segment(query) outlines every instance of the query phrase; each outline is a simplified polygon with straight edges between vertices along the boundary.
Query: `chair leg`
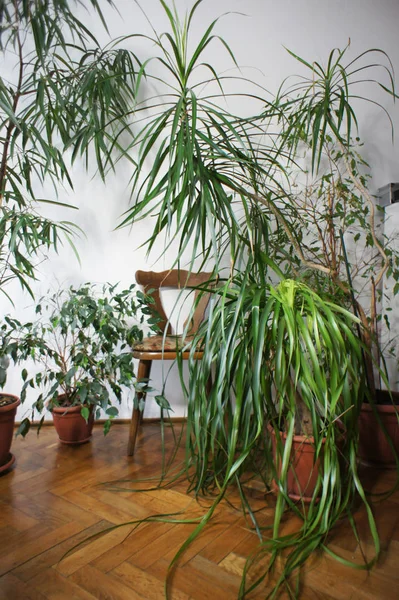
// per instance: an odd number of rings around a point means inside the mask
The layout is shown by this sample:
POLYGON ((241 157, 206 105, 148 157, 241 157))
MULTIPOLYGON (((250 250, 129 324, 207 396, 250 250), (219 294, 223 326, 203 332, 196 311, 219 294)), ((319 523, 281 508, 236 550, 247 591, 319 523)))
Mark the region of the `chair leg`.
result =
MULTIPOLYGON (((141 424, 143 417, 144 410, 141 412, 137 405, 133 406, 132 416, 130 424, 127 455, 131 457, 134 453, 137 434, 139 425, 141 424)), ((150 360, 140 360, 137 375, 137 381, 148 380, 150 376, 152 361, 150 360)), ((144 402, 146 397, 146 392, 137 392, 137 398, 139 402, 142 398, 144 402)))

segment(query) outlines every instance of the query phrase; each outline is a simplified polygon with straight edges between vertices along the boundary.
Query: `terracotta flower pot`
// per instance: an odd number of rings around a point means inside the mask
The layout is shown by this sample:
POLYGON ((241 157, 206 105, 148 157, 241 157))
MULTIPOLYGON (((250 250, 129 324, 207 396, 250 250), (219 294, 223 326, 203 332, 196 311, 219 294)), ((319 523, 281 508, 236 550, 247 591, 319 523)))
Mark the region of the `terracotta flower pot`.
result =
MULTIPOLYGON (((290 498, 295 501, 301 500, 306 503, 311 502, 316 485, 320 467, 320 458, 314 464, 314 451, 313 438, 308 438, 304 436, 294 435, 291 450, 291 463, 287 473, 287 493, 290 498)), ((269 425, 268 427, 272 441, 273 455, 276 456, 276 434, 274 428, 269 425)), ((284 432, 280 432, 282 444, 285 445, 287 434, 284 432)), ((278 492, 278 485, 273 481, 272 488, 275 492, 278 492)), ((277 464, 277 472, 280 473, 281 469, 281 465, 277 464)))
MULTIPOLYGON (((67 444, 81 444, 90 440, 94 422, 94 413, 93 408, 91 405, 89 418, 87 424, 81 413, 81 405, 76 406, 54 407, 52 409, 53 422, 61 442, 67 444)), ((59 401, 62 402, 62 395, 59 396, 59 401)))
MULTIPOLYGON (((291 450, 291 461, 290 466, 287 472, 287 495, 294 501, 301 501, 309 504, 312 500, 321 466, 322 453, 315 463, 314 457, 315 453, 313 437, 307 437, 299 435, 294 435, 291 450)), ((271 436, 273 453, 276 457, 276 434, 274 428, 270 425, 267 426, 271 436)), ((286 432, 280 432, 281 440, 284 447, 287 437, 286 432)), ((337 445, 342 446, 345 438, 343 430, 337 445)), ((272 485, 273 492, 279 493, 277 484, 273 480, 272 485)), ((276 467, 279 474, 281 470, 281 465, 277 463, 276 467)), ((325 443, 325 439, 323 439, 323 448, 325 443)))
MULTIPOLYGON (((362 406, 359 421, 359 449, 358 454, 361 462, 370 466, 386 469, 392 469, 396 468, 395 456, 384 432, 377 420, 370 404, 364 403, 362 406)), ((389 393, 383 390, 377 390, 377 402, 382 402, 382 404, 376 404, 375 408, 388 435, 392 442, 398 456, 399 454, 399 423, 398 419, 399 407, 399 392, 392 392, 393 404, 389 393)))
POLYGON ((0 406, 0 473, 4 472, 11 467, 15 460, 14 455, 10 452, 13 436, 16 411, 20 403, 20 399, 14 395, 1 393, 0 398, 4 398, 12 400, 11 403, 4 406, 0 406))

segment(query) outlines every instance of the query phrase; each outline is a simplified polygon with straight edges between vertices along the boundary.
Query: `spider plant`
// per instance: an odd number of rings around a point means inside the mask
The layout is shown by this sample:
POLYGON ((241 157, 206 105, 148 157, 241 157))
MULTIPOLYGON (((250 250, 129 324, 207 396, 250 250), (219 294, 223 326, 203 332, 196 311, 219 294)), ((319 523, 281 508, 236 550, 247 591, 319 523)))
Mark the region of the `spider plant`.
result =
POLYGON ((227 282, 218 292, 219 302, 212 307, 209 319, 197 334, 204 344, 206 360, 190 362, 190 386, 188 392, 187 471, 196 494, 215 488, 218 492, 216 504, 233 481, 242 489, 242 478, 255 468, 268 487, 272 478, 278 492, 271 537, 264 533, 255 513, 251 512, 250 501, 246 505, 260 537, 260 548, 256 560, 264 553, 270 555, 268 567, 257 581, 246 584, 249 566, 255 558, 248 561, 240 592, 240 598, 261 583, 272 570, 279 555, 284 555, 282 571, 279 575, 273 593, 284 583, 292 593, 290 577, 318 546, 333 554, 326 544, 326 536, 334 525, 351 506, 356 493, 360 494, 366 506, 377 557, 380 545, 373 517, 357 474, 356 460, 357 440, 357 421, 364 393, 363 362, 363 343, 355 333, 359 321, 352 313, 319 295, 302 282, 284 279, 276 286, 262 286, 249 269, 227 282), (295 434, 303 433, 304 414, 310 416, 307 435, 314 449, 314 465, 319 464, 315 486, 306 509, 303 503, 294 502, 289 495, 287 482, 296 458, 292 449, 295 434), (295 533, 284 536, 280 533, 284 512, 289 507, 301 520, 302 524, 295 533), (274 458, 267 443, 267 423, 278 440, 274 458), (212 391, 207 390, 207 383, 213 373, 212 391), (259 453, 265 460, 259 462, 259 453))

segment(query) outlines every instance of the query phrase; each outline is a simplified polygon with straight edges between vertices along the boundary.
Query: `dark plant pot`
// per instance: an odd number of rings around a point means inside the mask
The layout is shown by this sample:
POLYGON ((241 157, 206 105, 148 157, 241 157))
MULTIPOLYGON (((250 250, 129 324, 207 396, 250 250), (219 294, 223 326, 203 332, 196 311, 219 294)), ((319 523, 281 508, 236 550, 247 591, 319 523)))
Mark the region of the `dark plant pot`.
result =
MULTIPOLYGON (((290 466, 287 472, 287 494, 292 501, 301 501, 309 504, 312 500, 320 469, 320 457, 314 462, 315 449, 313 437, 307 437, 299 435, 294 435, 292 445, 290 466)), ((273 454, 276 459, 276 434, 273 427, 269 424, 268 429, 271 435, 273 454)), ((284 432, 280 432, 281 440, 284 447, 288 435, 284 432)), ((272 481, 272 488, 275 493, 278 493, 279 489, 275 481, 272 481)), ((281 469, 281 464, 276 464, 277 471, 280 475, 281 469)))
MULTIPOLYGON (((94 421, 94 413, 93 408, 91 405, 89 418, 87 424, 81 413, 81 405, 76 406, 54 407, 52 409, 53 422, 61 442, 65 444, 81 444, 87 442, 91 438, 94 421)), ((62 401, 62 396, 58 396, 61 403, 62 401)))
MULTIPOLYGON (((371 405, 363 402, 359 419, 359 447, 358 454, 362 463, 371 466, 384 469, 392 469, 396 468, 395 456, 384 432, 376 418, 371 405)), ((399 405, 399 392, 392 392, 392 399, 387 391, 383 390, 377 390, 376 395, 377 404, 375 404, 375 408, 388 435, 393 445, 398 456, 399 454, 399 423, 398 419, 399 405)))
POLYGON ((0 473, 7 471, 13 464, 15 460, 14 455, 10 452, 13 436, 16 411, 20 403, 20 399, 14 395, 1 393, 0 397, 13 400, 13 402, 4 406, 0 406, 0 473))

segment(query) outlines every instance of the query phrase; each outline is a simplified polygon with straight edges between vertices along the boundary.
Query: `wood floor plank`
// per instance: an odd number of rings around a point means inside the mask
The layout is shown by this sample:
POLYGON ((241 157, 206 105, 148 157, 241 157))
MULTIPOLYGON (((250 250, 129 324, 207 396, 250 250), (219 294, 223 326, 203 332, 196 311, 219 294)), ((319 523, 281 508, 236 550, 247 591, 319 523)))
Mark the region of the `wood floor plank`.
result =
MULTIPOLYGON (((352 569, 347 571, 347 577, 342 577, 342 566, 334 560, 322 554, 314 563, 313 567, 309 565, 304 569, 303 578, 303 586, 308 586, 317 591, 324 592, 336 600, 346 597, 355 599, 366 600, 397 600, 399 588, 397 582, 393 584, 392 580, 380 574, 378 568, 370 572, 352 569)), ((356 560, 355 555, 351 559, 356 560)), ((345 557, 349 558, 349 554, 345 557)))
POLYGON ((42 535, 37 534, 36 538, 25 544, 19 544, 10 552, 6 552, 1 556, 0 567, 0 575, 4 574, 29 560, 32 556, 36 556, 55 546, 79 532, 84 528, 81 524, 75 523, 69 523, 42 535))
POLYGON ((174 554, 178 551, 180 547, 194 529, 195 525, 178 524, 173 526, 169 531, 159 536, 145 547, 145 552, 143 552, 139 549, 131 556, 129 557, 128 562, 142 569, 148 569, 155 562, 164 557, 165 553, 166 553, 173 558, 174 554))
POLYGON ((39 524, 38 519, 28 515, 26 512, 19 510, 13 506, 0 502, 0 527, 3 527, 5 525, 9 525, 13 527, 16 531, 21 532, 31 528, 32 527, 39 524))
POLYGON ((85 487, 85 493, 89 495, 96 500, 100 501, 103 504, 107 504, 111 507, 114 507, 129 516, 126 520, 131 520, 143 519, 149 516, 152 512, 147 508, 140 504, 140 500, 135 495, 134 499, 124 497, 124 494, 109 491, 99 486, 89 490, 85 487))
POLYGON ((200 555, 204 558, 216 563, 220 563, 234 548, 248 536, 248 530, 242 525, 237 524, 230 527, 220 535, 214 539, 213 539, 200 551, 200 555))
MULTIPOLYGON (((237 522, 240 518, 235 515, 225 515, 224 518, 214 522, 209 523, 209 525, 189 546, 179 560, 179 566, 182 566, 186 564, 199 553, 203 558, 207 558, 202 553, 211 542, 217 539, 230 530, 233 524, 237 522)), ((172 560, 176 552, 176 548, 174 547, 164 554, 164 558, 168 560, 172 560)))
MULTIPOLYGON (((126 457, 128 425, 117 425, 105 439, 101 427, 95 427, 92 442, 73 449, 59 443, 52 427, 43 428, 38 439, 35 435, 13 441, 13 451, 17 458, 16 469, 0 477, 0 574, 0 600, 71 600, 119 600, 129 598, 156 600, 164 598, 164 582, 171 559, 196 526, 157 522, 143 523, 128 537, 129 529, 119 528, 102 537, 94 538, 90 536, 131 519, 175 512, 177 518, 203 517, 213 498, 197 499, 187 492, 187 482, 182 480, 172 484, 164 480, 162 488, 149 490, 157 481, 162 460, 159 424, 146 424, 141 428, 135 457, 126 457), (83 542, 73 553, 65 556, 66 552, 83 542), (126 491, 115 493, 115 487, 125 487, 126 491)), ((239 492, 232 486, 228 497, 232 505, 222 502, 207 527, 180 558, 169 582, 170 600, 229 600, 237 597, 246 557, 259 547, 259 540, 251 525, 234 507, 239 508, 239 492)), ((399 490, 381 503, 370 497, 383 547, 379 562, 370 573, 352 570, 326 556, 313 554, 301 575, 301 600, 396 600, 399 583, 399 490)), ((346 520, 342 519, 330 536, 330 547, 346 559, 362 562, 361 549, 346 520)), ((265 491, 260 481, 249 480, 244 486, 251 498, 263 525, 269 525, 273 517, 276 498, 265 491)), ((394 484, 396 473, 365 471, 361 475, 371 491, 385 491, 394 484)), ((373 550, 363 508, 359 505, 355 512, 363 551, 371 559, 373 550)), ((261 600, 271 589, 281 567, 278 563, 270 581, 246 596, 246 600, 261 600)), ((287 512, 280 533, 296 531, 302 523, 287 512)), ((249 583, 264 572, 268 560, 267 555, 250 569, 249 583)), ((167 444, 172 442, 171 431, 166 431, 167 444)), ((289 598, 284 590, 278 600, 289 598)))
POLYGON ((88 564, 106 551, 116 547, 126 539, 128 532, 124 527, 117 528, 110 531, 91 541, 86 545, 69 555, 55 567, 59 572, 66 576, 69 576, 78 570, 84 565, 88 564))
POLYGON ((142 596, 134 589, 126 584, 120 579, 112 574, 106 575, 90 565, 85 565, 83 568, 78 570, 69 577, 69 581, 73 581, 79 588, 87 591, 95 598, 103 600, 146 600, 147 596, 142 596))
POLYGON ((142 554, 147 552, 147 546, 161 537, 164 533, 169 531, 173 528, 173 524, 163 523, 150 523, 143 524, 130 535, 120 544, 116 547, 111 549, 92 561, 91 564, 104 572, 109 572, 119 565, 126 561, 139 550, 142 554))
POLYGON ((5 600, 47 600, 47 597, 39 591, 31 586, 19 580, 14 574, 8 573, 0 578, 0 599, 5 600))
POLYGON ((108 520, 110 523, 117 524, 124 523, 131 520, 133 515, 131 511, 128 512, 120 509, 114 503, 104 502, 97 497, 92 496, 79 490, 73 490, 64 494, 63 498, 83 509, 90 512, 99 518, 108 520))
MULTIPOLYGON (((176 588, 185 593, 190 595, 194 600, 236 600, 238 596, 238 592, 240 581, 240 577, 232 575, 217 567, 211 562, 197 555, 193 560, 188 563, 181 568, 176 568, 173 572, 170 582, 172 589, 176 588)), ((157 563, 152 566, 151 571, 154 575, 159 572, 163 573, 169 562, 164 559, 160 559, 157 563)))
MULTIPOLYGON (((143 570, 138 568, 131 564, 124 562, 115 568, 112 572, 115 575, 122 581, 134 589, 147 600, 158 600, 164 596, 164 577, 159 579, 143 570)), ((173 590, 170 597, 170 600, 189 600, 189 596, 183 592, 177 590, 173 590)))
POLYGON ((9 489, 11 479, 14 485, 18 483, 24 482, 25 486, 29 485, 29 480, 35 477, 43 475, 44 473, 48 473, 48 469, 42 466, 40 468, 33 470, 30 469, 26 470, 19 469, 19 464, 14 467, 14 470, 7 474, 7 477, 0 477, 0 497, 2 490, 9 489))
POLYGON ((42 572, 30 581, 29 585, 37 590, 40 589, 40 593, 44 595, 49 600, 100 600, 96 596, 89 593, 89 592, 62 575, 62 574, 51 568, 42 572))
POLYGON ((87 527, 91 525, 99 519, 89 511, 81 508, 64 498, 58 497, 47 491, 41 494, 36 494, 34 502, 29 501, 29 495, 18 495, 14 502, 14 506, 19 510, 24 512, 41 523, 55 528, 71 522, 83 523, 87 527))
POLYGON ((55 566, 65 558, 66 554, 77 546, 89 543, 90 538, 100 532, 106 529, 112 524, 108 521, 102 520, 87 529, 81 531, 75 535, 69 537, 64 541, 37 555, 32 558, 13 570, 13 572, 20 579, 26 582, 36 576, 43 571, 55 566))

